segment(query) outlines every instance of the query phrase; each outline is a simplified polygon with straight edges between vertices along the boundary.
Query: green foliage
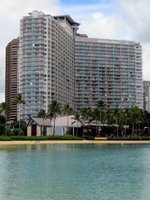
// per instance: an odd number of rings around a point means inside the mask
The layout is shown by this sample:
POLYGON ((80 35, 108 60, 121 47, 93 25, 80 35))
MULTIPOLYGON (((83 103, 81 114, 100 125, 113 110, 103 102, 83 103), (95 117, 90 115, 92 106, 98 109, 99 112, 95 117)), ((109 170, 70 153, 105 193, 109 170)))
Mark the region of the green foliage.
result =
POLYGON ((93 113, 92 115, 93 111, 90 107, 84 107, 86 108, 81 108, 80 113, 81 118, 83 122, 86 121, 87 121, 88 124, 92 122, 93 120, 93 113))
POLYGON ((57 119, 56 118, 60 113, 61 115, 61 105, 55 100, 54 100, 51 102, 50 103, 48 106, 48 115, 51 120, 53 119, 57 119))
POLYGON ((37 115, 37 117, 45 119, 47 116, 46 111, 43 109, 41 109, 37 115))
POLYGON ((53 135, 55 135, 55 121, 57 116, 61 114, 61 105, 55 100, 53 100, 53 102, 52 100, 48 106, 48 112, 47 116, 51 121, 53 118, 54 124, 53 131, 53 135))
POLYGON ((6 102, 2 102, 1 104, 0 102, 0 114, 3 112, 5 112, 6 115, 8 113, 11 112, 11 108, 10 107, 6 102))
POLYGON ((128 141, 132 140, 130 141, 144 140, 150 140, 150 137, 137 137, 133 136, 135 137, 119 137, 117 138, 107 137, 107 140, 117 140, 115 141, 122 140, 128 141))
POLYGON ((73 114, 73 110, 68 103, 64 105, 62 109, 62 113, 68 115, 69 115, 73 114))
POLYGON ((0 124, 5 124, 5 117, 1 115, 0 116, 0 124))
POLYGON ((95 137, 93 136, 85 136, 84 139, 87 140, 95 140, 95 137))
POLYGON ((11 141, 13 139, 11 137, 7 136, 0 136, 0 141, 11 141))
POLYGON ((27 130, 27 126, 26 122, 25 122, 21 120, 22 121, 17 122, 19 121, 12 122, 14 123, 8 124, 6 126, 6 134, 9 136, 14 136, 12 135, 16 136, 21 135, 26 135, 27 130))
POLYGON ((74 136, 0 136, 0 141, 3 140, 7 140, 5 141, 10 140, 16 141, 29 140, 83 140, 83 138, 74 136))
POLYGON ((22 98, 22 96, 19 92, 15 97, 15 98, 14 102, 18 105, 19 104, 25 104, 25 102, 22 98))

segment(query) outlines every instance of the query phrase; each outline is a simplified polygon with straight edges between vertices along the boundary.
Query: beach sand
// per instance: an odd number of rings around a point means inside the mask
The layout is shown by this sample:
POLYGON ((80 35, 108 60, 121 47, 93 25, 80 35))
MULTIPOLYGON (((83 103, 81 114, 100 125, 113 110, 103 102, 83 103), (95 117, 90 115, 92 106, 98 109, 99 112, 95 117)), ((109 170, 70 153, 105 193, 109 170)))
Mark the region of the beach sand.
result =
POLYGON ((5 145, 19 145, 28 144, 30 145, 35 144, 39 145, 37 144, 91 144, 89 143, 94 144, 150 144, 150 140, 144 141, 140 140, 136 141, 127 141, 123 140, 125 141, 120 140, 116 141, 104 140, 50 140, 28 141, 24 140, 26 141, 0 141, 0 146, 5 145))

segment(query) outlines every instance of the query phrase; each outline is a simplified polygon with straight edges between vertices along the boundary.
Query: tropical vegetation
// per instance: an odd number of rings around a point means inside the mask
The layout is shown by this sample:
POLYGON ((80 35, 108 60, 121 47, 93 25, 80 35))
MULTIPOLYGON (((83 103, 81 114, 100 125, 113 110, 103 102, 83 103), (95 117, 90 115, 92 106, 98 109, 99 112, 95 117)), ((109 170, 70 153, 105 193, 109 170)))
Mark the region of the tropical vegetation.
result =
MULTIPOLYGON (((53 136, 55 136, 55 121, 58 116, 67 115, 65 116, 73 115, 72 119, 74 120, 73 123, 81 124, 81 128, 77 126, 74 132, 76 136, 88 137, 97 136, 106 136, 110 138, 131 137, 144 136, 146 137, 150 135, 150 113, 146 111, 140 110, 137 106, 133 106, 130 108, 107 108, 102 100, 97 102, 94 108, 88 107, 81 108, 80 110, 76 111, 68 104, 62 105, 55 100, 54 100, 49 103, 47 112, 44 110, 40 110, 37 116, 43 119, 44 124, 44 119, 48 119, 52 122, 53 120, 53 136)), ((1 135, 10 135, 8 136, 17 135, 15 136, 22 135, 26 135, 26 126, 27 126, 25 122, 20 120, 9 124, 7 122, 5 125, 5 118, 2 116, 0 116, 0 131, 1 135)), ((11 109, 4 102, 0 104, 0 113, 4 112, 11 112, 11 109)), ((22 99, 21 95, 18 94, 15 101, 18 105, 24 104, 25 103, 22 99)), ((69 124, 69 117, 67 117, 67 124, 69 124)), ((73 135, 73 130, 68 133, 73 135)), ((44 128, 42 134, 44 137, 44 128)))

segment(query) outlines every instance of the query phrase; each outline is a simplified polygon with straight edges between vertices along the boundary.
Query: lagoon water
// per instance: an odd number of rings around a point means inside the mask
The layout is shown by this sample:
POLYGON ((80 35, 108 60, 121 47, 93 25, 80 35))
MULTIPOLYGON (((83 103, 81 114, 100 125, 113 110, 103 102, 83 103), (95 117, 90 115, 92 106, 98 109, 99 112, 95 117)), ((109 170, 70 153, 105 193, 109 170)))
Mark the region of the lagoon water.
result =
POLYGON ((25 145, 1 147, 0 150, 0 200, 150 200, 150 145, 120 145, 78 144, 33 144, 31 145, 25 145))

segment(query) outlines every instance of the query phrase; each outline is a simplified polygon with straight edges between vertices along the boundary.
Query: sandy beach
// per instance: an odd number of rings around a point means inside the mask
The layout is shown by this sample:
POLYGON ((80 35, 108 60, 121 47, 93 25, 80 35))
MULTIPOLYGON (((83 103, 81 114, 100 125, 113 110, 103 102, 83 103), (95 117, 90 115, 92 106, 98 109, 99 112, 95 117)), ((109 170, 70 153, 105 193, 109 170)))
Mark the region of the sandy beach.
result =
POLYGON ((30 141, 26 140, 28 141, 0 141, 0 146, 6 145, 4 146, 11 145, 20 145, 27 144, 31 145, 35 144, 39 145, 40 144, 91 144, 89 143, 96 144, 150 144, 150 140, 144 141, 127 141, 123 140, 125 141, 120 140, 116 141, 101 140, 44 140, 34 141, 30 141))

